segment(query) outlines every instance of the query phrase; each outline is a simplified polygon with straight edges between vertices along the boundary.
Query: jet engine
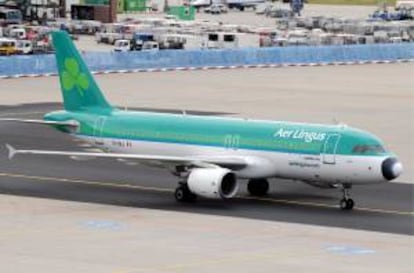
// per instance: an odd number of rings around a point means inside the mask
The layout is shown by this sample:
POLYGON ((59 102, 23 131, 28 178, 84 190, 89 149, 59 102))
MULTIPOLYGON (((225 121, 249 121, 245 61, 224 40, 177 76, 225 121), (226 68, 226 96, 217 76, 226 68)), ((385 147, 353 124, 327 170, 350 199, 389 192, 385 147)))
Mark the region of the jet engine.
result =
POLYGON ((232 198, 236 194, 238 189, 238 185, 236 177, 234 173, 227 169, 223 168, 198 168, 191 171, 188 177, 187 184, 190 191, 195 194, 201 196, 208 198, 220 199, 227 199, 232 198))

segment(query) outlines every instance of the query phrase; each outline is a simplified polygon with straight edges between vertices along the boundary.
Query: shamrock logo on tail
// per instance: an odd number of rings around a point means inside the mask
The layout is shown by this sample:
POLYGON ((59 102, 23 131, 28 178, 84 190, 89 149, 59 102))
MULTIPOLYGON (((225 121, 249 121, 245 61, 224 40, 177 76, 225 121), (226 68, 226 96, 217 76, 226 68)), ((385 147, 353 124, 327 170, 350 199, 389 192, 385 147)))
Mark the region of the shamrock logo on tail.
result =
POLYGON ((73 58, 66 58, 64 62, 64 71, 62 75, 62 81, 63 87, 65 91, 69 91, 76 87, 76 88, 78 92, 82 97, 84 95, 84 91, 89 87, 89 82, 87 77, 85 73, 80 73, 79 66, 78 62, 73 58))

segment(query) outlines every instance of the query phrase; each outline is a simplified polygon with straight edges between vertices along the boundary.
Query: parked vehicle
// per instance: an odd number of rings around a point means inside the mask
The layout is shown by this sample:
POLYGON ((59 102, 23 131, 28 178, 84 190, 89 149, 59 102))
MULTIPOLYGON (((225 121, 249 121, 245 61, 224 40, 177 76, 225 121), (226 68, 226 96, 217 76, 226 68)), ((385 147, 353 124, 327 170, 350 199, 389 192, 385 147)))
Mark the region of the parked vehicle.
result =
POLYGON ((402 8, 414 8, 414 0, 397 0, 395 5, 395 9, 398 10, 402 8))
POLYGON ((16 40, 7 38, 0 38, 0 55, 12 55, 17 54, 16 40))
POLYGON ((237 34, 232 33, 220 32, 213 32, 211 33, 207 33, 205 40, 202 46, 203 48, 214 49, 233 48, 237 48, 238 46, 238 39, 237 34))
POLYGON ((259 4, 256 6, 255 13, 259 15, 265 14, 271 10, 273 6, 272 4, 268 3, 262 3, 264 4, 259 4))
POLYGON ((33 53, 33 49, 32 42, 29 40, 17 40, 16 45, 18 55, 19 54, 31 54, 33 53))
POLYGON ((26 31, 24 28, 14 28, 9 31, 9 36, 10 38, 21 39, 25 39, 27 38, 26 31))
POLYGON ((158 40, 160 49, 184 49, 185 43, 186 45, 187 40, 183 35, 173 34, 164 34, 163 36, 162 34, 158 40))
POLYGON ((155 41, 155 37, 153 33, 149 33, 137 32, 133 34, 132 41, 132 47, 130 47, 134 50, 140 50, 143 48, 143 44, 146 42, 155 41))
POLYGON ((243 11, 247 8, 250 8, 255 9, 258 4, 261 4, 265 2, 267 0, 227 0, 226 3, 229 9, 240 9, 238 10, 243 11))
POLYGON ((294 14, 293 14, 292 10, 286 8, 274 7, 273 7, 265 13, 266 16, 274 18, 292 18, 294 14))
POLYGON ((101 31, 95 33, 95 39, 97 43, 101 43, 114 44, 116 40, 124 39, 128 39, 128 40, 132 39, 132 34, 133 33, 125 31, 126 27, 125 25, 120 23, 115 23, 117 24, 104 24, 102 27, 101 31))
POLYGON ((265 32, 261 32, 259 38, 259 46, 262 47, 270 47, 275 46, 275 39, 280 36, 277 31, 269 31, 265 32))
POLYGON ((212 0, 190 0, 190 5, 196 8, 198 12, 201 8, 205 8, 210 6, 213 2, 212 0))
MULTIPOLYGON (((227 4, 228 8, 233 9, 233 8, 238 9, 242 11, 246 8, 252 8, 254 9, 257 5, 265 2, 265 0, 228 0, 224 2, 227 4)), ((194 7, 198 10, 201 8, 205 8, 210 6, 214 4, 220 4, 220 0, 190 0, 190 5, 194 7)))
POLYGON ((141 50, 144 51, 157 51, 159 50, 159 46, 158 42, 152 41, 147 41, 143 43, 142 48, 141 50))
POLYGON ((227 13, 228 11, 226 6, 222 4, 218 4, 214 3, 213 4, 206 8, 204 10, 205 13, 216 14, 227 13))
POLYGON ((125 36, 121 33, 111 32, 97 32, 95 35, 95 39, 97 43, 101 43, 114 44, 116 40, 124 39, 125 36))
POLYGON ((0 7, 0 25, 15 24, 21 24, 22 22, 22 14, 20 10, 16 9, 11 9, 0 7))
POLYGON ((116 40, 114 44, 114 52, 127 52, 131 50, 131 44, 130 40, 120 39, 121 40, 116 40))
POLYGON ((293 30, 295 31, 290 31, 286 36, 287 42, 287 46, 291 46, 296 45, 294 46, 303 45, 309 45, 308 36, 307 32, 300 30, 293 30))

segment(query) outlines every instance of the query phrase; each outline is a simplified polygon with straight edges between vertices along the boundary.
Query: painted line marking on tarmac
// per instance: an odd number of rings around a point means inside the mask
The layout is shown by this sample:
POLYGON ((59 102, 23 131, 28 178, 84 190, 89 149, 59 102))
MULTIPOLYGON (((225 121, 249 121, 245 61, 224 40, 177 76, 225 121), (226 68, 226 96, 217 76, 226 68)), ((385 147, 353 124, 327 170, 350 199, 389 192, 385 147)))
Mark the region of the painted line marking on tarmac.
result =
MULTIPOLYGON (((262 197, 254 197, 244 196, 242 197, 237 197, 240 199, 251 200, 255 200, 276 203, 280 203, 297 205, 301 205, 317 207, 332 208, 336 208, 340 207, 338 205, 334 205, 323 203, 311 202, 305 201, 301 201, 282 199, 278 199, 262 197)), ((354 207, 353 211, 354 210, 358 211, 371 212, 379 213, 392 214, 407 216, 414 216, 414 212, 405 211, 389 210, 372 208, 358 207, 354 207)))
POLYGON ((108 187, 125 188, 143 190, 149 191, 166 192, 173 192, 173 189, 153 187, 133 185, 129 184, 121 183, 101 182, 97 181, 92 181, 77 179, 72 179, 53 177, 36 176, 28 175, 13 173, 0 173, 0 177, 20 178, 25 179, 37 181, 58 182, 70 183, 87 185, 91 185, 108 187))
MULTIPOLYGON (((25 179, 43 182, 55 182, 72 183, 76 184, 109 187, 121 188, 134 189, 146 191, 162 192, 167 193, 172 193, 175 191, 173 189, 165 188, 144 186, 134 185, 124 183, 120 183, 104 182, 87 180, 53 177, 37 176, 14 173, 0 173, 0 177, 20 178, 25 179)), ((305 206, 317 207, 330 208, 338 208, 338 205, 334 205, 330 204, 314 202, 293 200, 259 197, 238 196, 234 199, 245 200, 252 200, 268 202, 273 203, 279 203, 296 205, 305 206)), ((391 214, 405 216, 414 216, 414 212, 406 211, 390 210, 373 208, 359 207, 355 207, 354 210, 359 211, 376 213, 391 214)))
POLYGON ((26 112, 10 113, 6 113, 0 114, 0 117, 17 116, 22 115, 26 115, 41 114, 45 114, 44 110, 43 112, 26 112))

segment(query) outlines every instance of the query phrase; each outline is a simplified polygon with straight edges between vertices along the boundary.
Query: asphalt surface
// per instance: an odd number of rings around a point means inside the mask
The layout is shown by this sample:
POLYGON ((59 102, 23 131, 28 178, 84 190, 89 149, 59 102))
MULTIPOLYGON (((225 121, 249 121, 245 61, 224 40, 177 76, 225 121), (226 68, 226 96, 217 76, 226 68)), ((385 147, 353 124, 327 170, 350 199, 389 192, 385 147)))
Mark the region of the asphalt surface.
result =
MULTIPOLYGON (((247 195, 243 180, 240 195, 235 199, 225 201, 201 199, 191 204, 179 204, 174 201, 173 192, 178 180, 163 170, 150 168, 131 163, 105 159, 82 161, 61 157, 18 156, 12 161, 8 160, 4 143, 9 143, 17 148, 84 151, 92 148, 48 127, 10 122, 0 122, 0 193, 22 196, 28 196, 122 206, 189 212, 199 214, 219 215, 291 223, 295 223, 402 234, 414 235, 413 210, 413 183, 387 183, 370 186, 355 187, 352 191, 352 197, 356 202, 356 207, 353 212, 339 210, 337 206, 341 195, 339 190, 327 190, 316 188, 294 181, 272 180, 271 193, 265 198, 252 198, 247 195)), ((32 104, 13 106, 0 106, 0 117, 40 118, 43 113, 60 108, 59 104, 32 104)), ((199 112, 196 114, 221 115, 226 113, 199 112)))

